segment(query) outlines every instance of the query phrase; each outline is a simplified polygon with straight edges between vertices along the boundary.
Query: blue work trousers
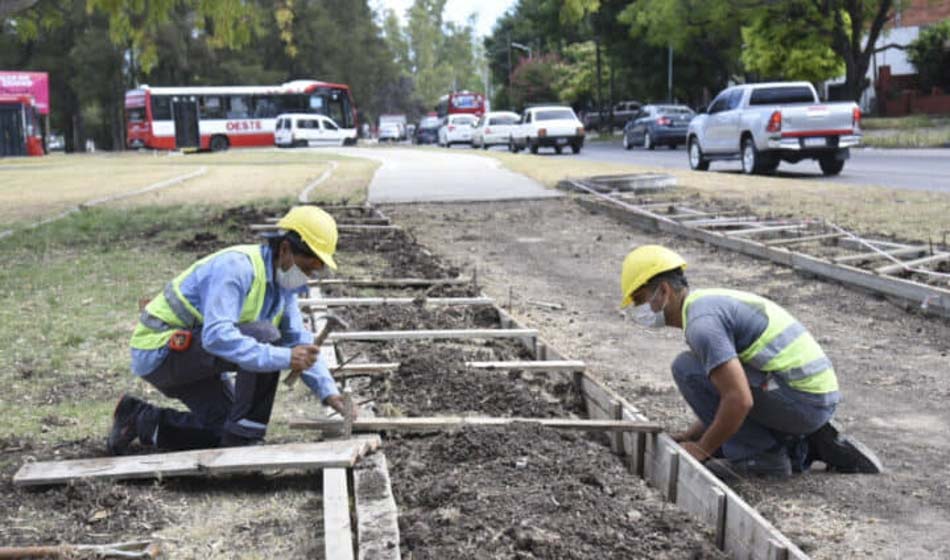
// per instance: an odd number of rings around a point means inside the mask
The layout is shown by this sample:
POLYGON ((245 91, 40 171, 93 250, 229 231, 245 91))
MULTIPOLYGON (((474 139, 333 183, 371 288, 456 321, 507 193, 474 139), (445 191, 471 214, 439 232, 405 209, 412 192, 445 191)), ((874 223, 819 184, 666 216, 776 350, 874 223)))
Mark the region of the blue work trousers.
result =
MULTIPOLYGON (((767 378, 760 372, 746 368, 753 399, 753 406, 741 427, 721 448, 722 454, 728 460, 741 460, 784 446, 790 450, 801 449, 800 444, 804 437, 814 432, 830 420, 834 413, 837 404, 816 404, 807 402, 807 396, 789 386, 782 380, 773 376, 774 381, 768 389, 762 387, 767 378)), ((672 363, 672 374, 680 392, 703 424, 708 427, 712 422, 719 406, 720 396, 697 356, 692 352, 687 351, 680 354, 672 363)), ((793 463, 803 458, 792 457, 793 463)))

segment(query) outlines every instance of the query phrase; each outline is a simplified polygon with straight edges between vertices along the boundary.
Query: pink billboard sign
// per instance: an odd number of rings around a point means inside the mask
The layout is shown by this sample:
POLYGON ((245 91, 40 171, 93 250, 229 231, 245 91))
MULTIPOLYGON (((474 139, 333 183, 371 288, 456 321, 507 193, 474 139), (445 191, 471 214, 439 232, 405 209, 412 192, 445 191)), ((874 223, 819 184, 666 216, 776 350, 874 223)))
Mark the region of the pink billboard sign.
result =
POLYGON ((0 71, 0 95, 5 94, 21 95, 26 94, 32 95, 36 102, 36 106, 40 114, 49 114, 49 97, 48 74, 44 72, 0 71))

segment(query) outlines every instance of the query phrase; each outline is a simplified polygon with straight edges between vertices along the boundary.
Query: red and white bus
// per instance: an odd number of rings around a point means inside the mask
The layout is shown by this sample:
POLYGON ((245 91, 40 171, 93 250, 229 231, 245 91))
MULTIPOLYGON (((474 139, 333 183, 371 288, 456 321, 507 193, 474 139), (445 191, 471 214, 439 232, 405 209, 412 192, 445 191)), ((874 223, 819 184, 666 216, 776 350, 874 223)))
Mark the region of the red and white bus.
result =
POLYGON ((462 91, 452 92, 440 98, 435 108, 437 115, 441 119, 451 114, 469 114, 480 116, 486 112, 486 103, 484 95, 477 93, 464 90, 462 91))
POLYGON ((127 145, 131 148, 173 149, 192 148, 215 151, 225 150, 230 147, 273 146, 276 116, 286 113, 315 113, 330 117, 343 129, 357 129, 356 109, 347 85, 309 80, 297 80, 276 86, 230 86, 152 87, 146 85, 126 92, 127 145))
POLYGON ((34 97, 26 94, 9 95, 0 93, 0 156, 14 156, 19 155, 40 156, 44 155, 43 137, 38 118, 38 111, 34 97))

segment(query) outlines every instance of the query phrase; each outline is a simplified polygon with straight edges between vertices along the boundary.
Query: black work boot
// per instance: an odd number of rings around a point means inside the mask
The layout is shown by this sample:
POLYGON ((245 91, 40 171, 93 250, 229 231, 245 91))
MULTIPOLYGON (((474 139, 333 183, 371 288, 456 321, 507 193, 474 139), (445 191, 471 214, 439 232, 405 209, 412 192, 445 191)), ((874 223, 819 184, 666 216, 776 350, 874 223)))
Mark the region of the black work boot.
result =
POLYGON ((842 436, 836 424, 830 421, 815 432, 807 436, 809 459, 823 461, 827 466, 827 470, 845 473, 854 473, 877 474, 883 472, 883 465, 873 451, 854 438, 842 436))
POLYGON ((121 455, 125 453, 134 440, 138 437, 137 422, 139 414, 146 405, 143 400, 124 394, 117 403, 113 416, 113 425, 107 440, 107 452, 112 455, 121 455))
POLYGON ((762 478, 774 480, 786 480, 792 475, 792 467, 787 451, 783 446, 777 449, 763 452, 750 458, 739 460, 720 459, 716 458, 708 460, 704 464, 713 474, 725 482, 731 482, 748 478, 762 478))

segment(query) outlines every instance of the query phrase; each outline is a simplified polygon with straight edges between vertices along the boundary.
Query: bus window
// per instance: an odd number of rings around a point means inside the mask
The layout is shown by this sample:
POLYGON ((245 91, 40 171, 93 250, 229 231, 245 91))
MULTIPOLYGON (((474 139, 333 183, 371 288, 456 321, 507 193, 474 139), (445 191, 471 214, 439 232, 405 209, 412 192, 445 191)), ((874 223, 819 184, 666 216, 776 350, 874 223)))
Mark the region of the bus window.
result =
POLYGON ((152 119, 156 121, 163 120, 172 120, 171 105, 171 101, 169 96, 165 96, 151 95, 152 113, 152 119))
POLYGON ((247 96, 234 95, 230 97, 230 105, 227 114, 227 119, 232 119, 249 118, 249 104, 247 96))
POLYGON ((199 99, 199 109, 201 117, 207 119, 222 119, 226 116, 221 97, 219 96, 201 96, 199 99))
POLYGON ((274 99, 277 104, 277 109, 278 113, 304 113, 308 112, 308 96, 296 94, 297 95, 283 95, 275 96, 274 99))
POLYGON ((127 120, 130 122, 143 122, 146 120, 145 109, 146 108, 142 107, 137 108, 126 108, 127 120))
POLYGON ((253 103, 254 107, 253 116, 256 118, 274 118, 279 112, 275 96, 253 96, 253 103))

